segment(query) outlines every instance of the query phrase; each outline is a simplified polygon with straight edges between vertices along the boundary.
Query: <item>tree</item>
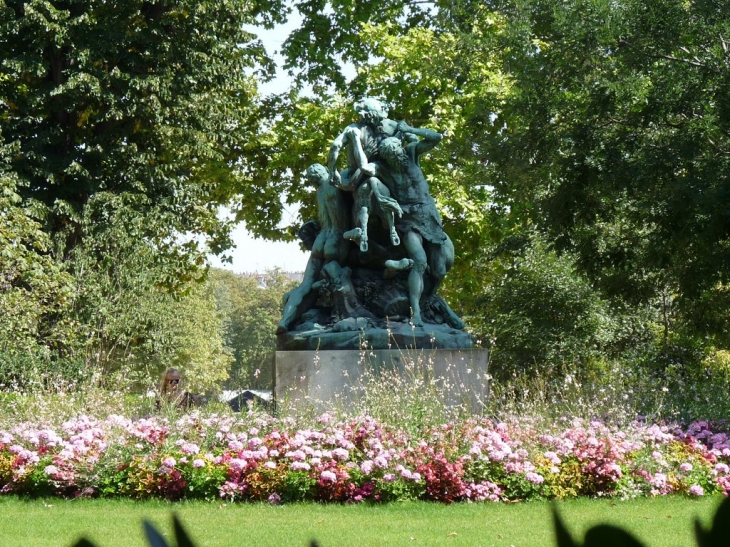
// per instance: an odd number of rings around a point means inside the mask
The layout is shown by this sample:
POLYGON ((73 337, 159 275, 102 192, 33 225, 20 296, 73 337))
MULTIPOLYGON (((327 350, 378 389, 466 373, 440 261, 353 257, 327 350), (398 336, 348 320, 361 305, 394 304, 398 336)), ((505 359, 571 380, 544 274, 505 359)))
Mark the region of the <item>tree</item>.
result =
POLYGON ((282 299, 285 291, 292 285, 279 271, 269 272, 260 278, 238 274, 215 268, 211 272, 211 281, 216 289, 216 296, 219 309, 225 316, 224 338, 226 347, 231 351, 234 361, 228 385, 232 388, 255 388, 270 389, 273 384, 272 370, 274 353, 276 349, 276 327, 281 317, 282 299))
POLYGON ((144 230, 138 218, 126 216, 128 209, 111 206, 107 219, 107 225, 100 239, 84 241, 71 252, 66 266, 75 273, 75 294, 73 308, 67 315, 81 325, 85 334, 83 347, 87 363, 101 381, 108 385, 125 385, 145 389, 156 385, 163 371, 170 366, 181 370, 190 389, 197 393, 213 390, 227 380, 232 358, 224 347, 224 318, 217 308, 214 287, 211 283, 197 280, 177 281, 176 291, 169 288, 170 267, 160 256, 155 247, 138 236, 137 230, 144 230))
POLYGON ((651 327, 656 318, 652 309, 620 308, 601 295, 577 269, 575 257, 567 252, 557 253, 541 233, 531 230, 505 239, 488 250, 478 261, 477 274, 485 273, 495 281, 483 285, 468 304, 471 322, 478 335, 491 349, 490 370, 495 377, 504 378, 513 375, 589 372, 602 362, 635 361, 637 357, 652 353, 654 337, 651 327))
POLYGON ((67 317, 73 298, 73 280, 48 254, 51 244, 47 234, 42 231, 40 222, 31 209, 24 205, 17 189, 17 181, 13 173, 7 169, 7 156, 13 151, 0 148, 0 317, 2 321, 0 332, 0 354, 48 352, 55 349, 73 347, 77 325, 67 317))
POLYGON ((257 80, 267 78, 273 65, 254 35, 244 30, 245 23, 270 26, 287 12, 280 0, 222 1, 169 1, 32 0, 3 2, 0 8, 0 117, 3 187, 3 227, 10 226, 2 274, 11 288, 0 293, 4 311, 2 331, 19 332, 7 341, 13 351, 23 348, 19 335, 26 332, 58 360, 72 353, 105 375, 123 372, 143 385, 155 380, 164 367, 179 364, 195 389, 207 389, 226 378, 229 360, 221 345, 219 319, 204 280, 205 251, 221 252, 229 246, 230 223, 220 220, 217 210, 240 192, 253 207, 242 212, 256 218, 256 203, 279 202, 277 191, 255 175, 262 160, 259 139, 265 110, 257 104, 257 80), (54 335, 64 323, 76 326, 75 337, 54 335))
POLYGON ((729 255, 727 243, 730 234, 728 180, 730 91, 727 84, 728 32, 727 4, 718 1, 686 2, 670 0, 648 3, 631 0, 558 2, 542 1, 501 4, 510 22, 501 63, 510 70, 514 93, 503 109, 504 132, 476 142, 487 150, 499 176, 495 181, 496 190, 531 205, 536 221, 547 229, 559 248, 577 252, 579 267, 604 294, 634 304, 652 302, 664 308, 666 329, 676 322, 698 334, 711 335, 728 344, 728 314, 708 314, 706 310, 725 306, 729 255))
MULTIPOLYGON (((103 200, 103 210, 87 212, 102 194, 116 196, 114 206, 125 207, 145 221, 143 236, 187 267, 200 258, 200 250, 191 242, 180 244, 177 234, 193 233, 208 236, 213 252, 227 248, 229 226, 217 218, 218 207, 250 183, 251 164, 259 160, 252 154, 241 165, 242 150, 255 144, 261 118, 255 102, 256 76, 265 77, 272 64, 258 41, 242 28, 246 22, 267 25, 280 20, 285 10, 279 0, 211 1, 174 0, 170 2, 133 0, 111 3, 98 0, 10 1, 0 6, 0 99, 3 140, 17 146, 9 166, 17 176, 18 192, 24 200, 32 200, 48 209, 43 229, 54 237, 62 259, 85 238, 95 237, 95 230, 103 225, 112 200, 103 200), (81 218, 94 219, 83 233, 81 218)), ((257 189, 265 189, 265 181, 258 181, 257 189)), ((265 199, 277 196, 264 192, 265 199)))

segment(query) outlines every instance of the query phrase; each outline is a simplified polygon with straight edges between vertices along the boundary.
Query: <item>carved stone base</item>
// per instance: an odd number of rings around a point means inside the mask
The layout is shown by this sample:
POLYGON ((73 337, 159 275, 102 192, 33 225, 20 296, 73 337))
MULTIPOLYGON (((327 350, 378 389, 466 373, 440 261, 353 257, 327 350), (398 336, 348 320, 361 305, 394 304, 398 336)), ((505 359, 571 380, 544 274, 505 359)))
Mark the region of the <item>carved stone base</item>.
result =
POLYGON ((385 371, 395 371, 406 378, 431 381, 435 380, 443 395, 443 404, 449 407, 463 405, 476 414, 483 409, 488 397, 488 350, 479 348, 460 350, 425 350, 307 351, 277 351, 274 359, 275 395, 277 405, 284 410, 288 408, 312 408, 325 411, 332 404, 347 404, 353 402, 367 385, 385 371))
POLYGON ((357 350, 362 348, 379 349, 466 349, 474 346, 471 336, 467 332, 450 327, 445 324, 427 324, 422 327, 414 327, 408 322, 376 322, 363 318, 347 318, 325 329, 311 322, 302 326, 297 330, 277 335, 278 349, 285 351, 331 350, 357 350))

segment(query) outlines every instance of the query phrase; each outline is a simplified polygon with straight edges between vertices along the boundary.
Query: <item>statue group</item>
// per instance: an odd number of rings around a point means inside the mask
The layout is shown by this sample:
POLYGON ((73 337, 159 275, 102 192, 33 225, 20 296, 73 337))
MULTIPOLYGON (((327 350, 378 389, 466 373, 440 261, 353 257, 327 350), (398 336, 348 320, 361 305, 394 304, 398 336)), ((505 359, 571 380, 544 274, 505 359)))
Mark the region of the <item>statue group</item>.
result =
POLYGON ((421 155, 438 145, 444 135, 430 129, 410 127, 407 123, 390 120, 383 104, 375 98, 366 98, 354 104, 359 120, 346 128, 331 144, 327 166, 313 164, 306 171, 308 181, 317 187, 318 220, 305 223, 299 231, 299 237, 311 252, 301 285, 285 294, 283 316, 277 328, 279 350, 386 348, 399 343, 409 347, 459 348, 471 346, 471 338, 463 331, 464 323, 436 292, 454 260, 454 246, 443 228, 439 213, 420 165, 421 155), (343 155, 347 159, 343 170, 338 170, 338 161, 343 155))

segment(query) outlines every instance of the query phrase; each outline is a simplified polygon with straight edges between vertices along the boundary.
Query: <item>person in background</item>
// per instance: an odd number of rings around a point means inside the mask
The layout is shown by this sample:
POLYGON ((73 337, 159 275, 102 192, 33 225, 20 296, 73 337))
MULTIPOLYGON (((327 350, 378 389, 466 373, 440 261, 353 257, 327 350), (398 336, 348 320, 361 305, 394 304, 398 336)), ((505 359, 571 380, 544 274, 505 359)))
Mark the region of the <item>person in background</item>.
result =
POLYGON ((158 411, 163 404, 172 405, 184 408, 189 408, 193 406, 199 406, 201 402, 199 398, 182 389, 182 384, 181 375, 177 368, 168 368, 163 375, 161 380, 159 396, 156 403, 158 411))

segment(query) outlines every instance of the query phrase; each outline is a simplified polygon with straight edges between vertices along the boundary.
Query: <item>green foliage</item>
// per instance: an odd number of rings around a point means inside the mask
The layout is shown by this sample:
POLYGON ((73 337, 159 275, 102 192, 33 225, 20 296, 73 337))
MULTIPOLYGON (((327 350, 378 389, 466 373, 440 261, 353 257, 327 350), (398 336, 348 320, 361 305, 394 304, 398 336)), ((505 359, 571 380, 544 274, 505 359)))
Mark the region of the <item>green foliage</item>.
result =
POLYGON ((192 390, 209 390, 226 379, 229 359, 222 346, 220 321, 210 286, 202 286, 205 252, 223 252, 229 245, 230 223, 219 218, 217 209, 241 191, 253 208, 239 214, 255 216, 257 204, 279 203, 277 191, 255 176, 263 159, 258 138, 266 111, 256 104, 258 81, 267 79, 273 65, 255 35, 243 29, 245 23, 270 27, 287 13, 280 1, 214 2, 124 0, 120 2, 4 2, 0 8, 1 57, 0 86, 0 308, 4 326, 0 331, 0 372, 17 381, 20 369, 56 367, 65 359, 97 369, 95 379, 113 380, 116 386, 150 386, 168 365, 183 368, 192 390))
POLYGON ((653 335, 647 324, 655 318, 649 313, 638 310, 623 310, 607 301, 578 271, 573 256, 568 253, 556 253, 540 234, 529 231, 518 237, 512 237, 493 247, 480 264, 478 271, 494 281, 484 286, 468 308, 478 337, 492 348, 492 374, 506 376, 554 368, 561 369, 590 368, 591 364, 602 359, 624 358, 642 354, 650 349, 653 335))
POLYGON ((69 349, 69 339, 74 337, 76 325, 66 315, 70 308, 73 296, 72 278, 48 255, 50 241, 30 207, 23 203, 18 191, 15 176, 4 170, 4 158, 0 156, 0 315, 4 325, 0 332, 0 355, 8 353, 45 352, 55 349, 69 349))
POLYGON ((316 480, 311 477, 307 472, 301 471, 291 471, 286 474, 282 488, 282 497, 289 501, 305 501, 315 489, 316 485, 316 480))
POLYGON ((272 365, 273 353, 276 349, 276 327, 281 317, 282 299, 290 284, 280 272, 275 271, 267 273, 263 278, 263 288, 256 277, 238 275, 225 270, 213 269, 210 273, 211 284, 215 287, 215 294, 218 307, 224 318, 224 324, 222 334, 225 346, 231 353, 233 360, 230 379, 228 385, 232 388, 257 388, 270 389, 273 384, 272 365))
POLYGON ((716 311, 724 295, 729 255, 725 246, 729 228, 723 211, 727 208, 727 119, 726 50, 727 19, 717 17, 720 2, 689 3, 667 0, 647 6, 644 1, 615 1, 503 3, 509 25, 502 63, 512 71, 513 95, 504 105, 505 131, 498 140, 478 139, 486 147, 498 173, 495 189, 522 203, 531 203, 537 221, 548 229, 559 248, 577 252, 579 268, 607 295, 631 303, 651 303, 664 293, 684 316, 676 318, 699 334, 725 338, 728 316, 719 311, 709 320, 696 320, 709 307, 716 311))
POLYGON ((217 204, 225 203, 248 180, 235 165, 241 153, 241 142, 250 141, 259 125, 255 106, 256 82, 250 71, 272 68, 259 42, 242 28, 244 23, 279 21, 282 8, 281 2, 194 2, 186 0, 151 3, 129 0, 112 5, 102 2, 38 2, 6 2, 0 11, 0 32, 7 38, 1 43, 0 96, 5 106, 2 118, 3 140, 18 147, 11 160, 24 199, 32 198, 47 207, 46 231, 57 236, 62 256, 92 233, 81 230, 80 219, 88 207, 94 210, 94 198, 103 192, 126 198, 113 206, 125 205, 149 221, 142 227, 146 237, 175 249, 169 237, 190 231, 209 236, 214 251, 227 245, 227 226, 217 219, 217 204))
POLYGON ((293 31, 284 43, 282 49, 286 59, 285 66, 292 75, 296 76, 299 84, 306 82, 314 84, 315 93, 319 94, 333 84, 341 89, 345 87, 346 81, 342 71, 343 61, 361 65, 368 63, 377 52, 362 34, 362 24, 387 25, 397 21, 403 29, 413 28, 423 24, 428 18, 427 8, 406 0, 386 0, 375 5, 370 3, 350 0, 301 0, 293 3, 302 18, 302 25, 293 31))
POLYGON ((42 348, 27 348, 22 351, 13 347, 5 351, 0 351, 0 391, 17 391, 25 393, 36 391, 61 391, 74 390, 87 387, 93 378, 93 371, 88 365, 83 355, 63 355, 56 352, 49 352, 42 348))
MULTIPOLYGON (((85 344, 86 357, 105 378, 111 374, 117 385, 155 386, 162 372, 170 366, 182 369, 190 389, 196 392, 207 391, 226 379, 231 360, 224 350, 221 334, 222 319, 217 310, 212 286, 197 279, 174 274, 174 264, 165 261, 156 248, 140 237, 138 230, 143 220, 129 215, 125 208, 110 206, 103 229, 98 229, 94 241, 84 241, 73 250, 66 264, 73 274, 77 285, 77 296, 74 303, 73 316, 87 329, 88 337, 85 344), (175 292, 169 288, 171 279, 175 279, 175 292)), ((85 220, 83 226, 92 225, 94 220, 85 220)), ((106 197, 116 202, 114 195, 106 197)))

